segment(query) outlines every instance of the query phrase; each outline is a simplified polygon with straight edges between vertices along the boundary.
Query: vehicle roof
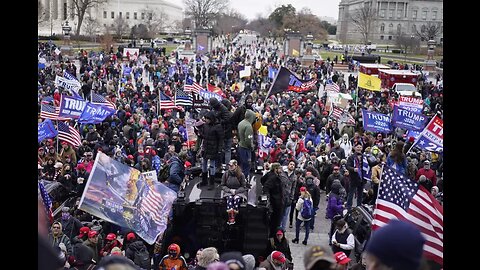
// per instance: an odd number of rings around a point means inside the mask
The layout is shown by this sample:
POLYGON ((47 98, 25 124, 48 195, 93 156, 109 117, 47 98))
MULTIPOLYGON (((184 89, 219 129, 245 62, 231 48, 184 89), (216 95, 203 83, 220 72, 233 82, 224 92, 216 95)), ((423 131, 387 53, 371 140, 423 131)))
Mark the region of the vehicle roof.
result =
POLYGON ((407 75, 414 76, 418 76, 421 74, 414 73, 408 70, 404 70, 386 69, 379 69, 379 73, 382 72, 387 74, 396 75, 407 75))
POLYGON ((390 69, 390 67, 382 64, 374 63, 360 63, 360 66, 363 66, 369 68, 388 69, 390 69))

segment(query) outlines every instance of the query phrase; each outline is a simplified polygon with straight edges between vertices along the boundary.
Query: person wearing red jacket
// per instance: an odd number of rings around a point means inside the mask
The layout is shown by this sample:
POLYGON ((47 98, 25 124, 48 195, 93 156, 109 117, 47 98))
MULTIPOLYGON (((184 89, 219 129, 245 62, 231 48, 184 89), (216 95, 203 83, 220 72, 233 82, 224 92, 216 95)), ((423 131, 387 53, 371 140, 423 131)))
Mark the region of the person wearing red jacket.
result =
POLYGON ((416 179, 417 183, 421 175, 423 175, 432 182, 433 186, 436 186, 437 181, 436 172, 430 168, 430 162, 429 160, 425 160, 424 163, 424 167, 419 169, 417 172, 416 177, 416 179))

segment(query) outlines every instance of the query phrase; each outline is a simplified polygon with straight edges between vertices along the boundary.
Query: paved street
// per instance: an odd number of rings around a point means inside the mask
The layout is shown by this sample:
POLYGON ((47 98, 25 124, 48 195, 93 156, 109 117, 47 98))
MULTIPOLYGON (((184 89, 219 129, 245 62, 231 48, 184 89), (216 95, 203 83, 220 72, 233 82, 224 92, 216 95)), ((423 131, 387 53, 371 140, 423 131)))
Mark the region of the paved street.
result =
POLYGON ((310 232, 309 238, 307 246, 305 246, 301 243, 303 240, 305 235, 305 231, 303 228, 300 233, 299 244, 295 244, 290 241, 295 238, 295 224, 293 224, 293 228, 287 228, 286 236, 289 242, 294 264, 294 269, 304 269, 303 263, 304 253, 307 248, 314 245, 328 245, 328 234, 330 227, 330 220, 325 219, 326 203, 325 197, 326 193, 322 191, 320 200, 319 209, 316 216, 315 222, 315 226, 314 230, 310 232))

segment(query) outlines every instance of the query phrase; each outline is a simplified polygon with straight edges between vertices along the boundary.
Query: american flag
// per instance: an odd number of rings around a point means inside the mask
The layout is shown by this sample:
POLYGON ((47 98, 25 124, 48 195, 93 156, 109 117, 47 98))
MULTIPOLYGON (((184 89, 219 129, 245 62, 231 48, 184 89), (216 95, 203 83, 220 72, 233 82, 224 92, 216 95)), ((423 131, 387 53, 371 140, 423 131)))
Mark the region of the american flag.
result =
POLYGON ((330 116, 335 119, 338 120, 341 118, 344 112, 345 111, 341 108, 336 106, 333 106, 333 110, 331 112, 330 116))
POLYGON ((46 96, 42 98, 41 99, 41 104, 45 104, 50 105, 48 104, 53 104, 54 100, 52 96, 46 96))
POLYGON ((177 89, 175 96, 175 105, 178 106, 192 106, 193 104, 193 99, 190 95, 186 93, 182 90, 181 89, 177 89))
POLYGON ((44 119, 59 120, 61 121, 65 120, 69 120, 72 118, 69 118, 59 117, 60 108, 59 107, 55 107, 51 105, 45 104, 41 104, 41 108, 40 117, 44 119))
POLYGON ((201 85, 200 85, 196 82, 191 82, 191 84, 190 85, 187 79, 187 83, 184 86, 184 91, 188 93, 191 92, 199 94, 201 89, 202 91, 203 89, 201 85))
POLYGON ((171 99, 171 98, 167 96, 162 92, 160 90, 160 108, 163 109, 175 109, 176 107, 174 103, 171 99))
POLYGON ((49 219, 50 223, 54 223, 53 222, 52 201, 45 188, 42 182, 38 181, 38 185, 40 192, 41 197, 45 208, 46 213, 49 219))
POLYGON ((375 230, 386 225, 392 219, 398 219, 408 221, 417 226, 426 240, 424 247, 424 251, 426 258, 433 260, 439 264, 443 264, 443 208, 431 194, 422 186, 403 175, 399 174, 396 170, 386 166, 384 168, 376 202, 376 208, 373 213, 373 218, 372 229, 375 230))
POLYGON ((325 87, 325 91, 341 92, 340 91, 340 87, 335 82, 331 81, 331 79, 327 81, 325 87))
POLYGON ((91 103, 93 104, 102 105, 110 108, 116 110, 116 105, 112 102, 108 100, 103 96, 99 94, 92 92, 91 93, 91 103))
POLYGON ((63 122, 58 122, 57 128, 58 132, 58 139, 60 139, 67 142, 75 147, 76 147, 80 146, 81 142, 81 140, 80 133, 73 127, 63 122))
POLYGON ((139 207, 140 211, 143 215, 150 215, 155 222, 155 223, 160 224, 162 223, 162 209, 160 206, 163 204, 163 200, 162 196, 159 192, 155 191, 153 186, 149 186, 150 185, 145 185, 146 193, 143 198, 141 202, 140 209, 139 207))

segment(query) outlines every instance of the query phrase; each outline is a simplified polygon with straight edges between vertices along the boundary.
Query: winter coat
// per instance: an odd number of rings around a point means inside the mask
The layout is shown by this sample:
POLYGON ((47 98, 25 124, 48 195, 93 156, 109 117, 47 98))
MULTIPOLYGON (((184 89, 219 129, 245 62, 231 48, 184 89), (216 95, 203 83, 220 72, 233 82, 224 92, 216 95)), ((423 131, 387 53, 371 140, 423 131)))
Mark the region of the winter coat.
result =
POLYGON ((334 179, 338 179, 344 188, 345 188, 345 181, 343 177, 340 173, 338 175, 334 175, 333 173, 329 176, 328 177, 326 183, 326 194, 330 193, 332 182, 333 184, 334 179))
MULTIPOLYGON (((262 268, 262 267, 266 269, 267 270, 277 270, 280 268, 275 268, 273 264, 271 254, 267 257, 268 258, 261 263, 260 263, 259 267, 262 268)), ((283 270, 287 269, 287 263, 286 263, 282 265, 280 269, 283 270)))
POLYGON ((147 248, 143 242, 144 241, 138 240, 134 242, 129 244, 128 243, 128 247, 125 251, 125 257, 126 257, 131 260, 134 261, 135 256, 134 256, 136 251, 148 250, 147 249, 147 248))
POLYGON ((305 137, 305 144, 307 144, 310 140, 314 146, 317 146, 318 142, 317 139, 317 135, 314 128, 310 127, 307 129, 307 133, 305 137))
POLYGON ((224 131, 221 125, 212 121, 210 124, 203 124, 200 128, 200 136, 202 139, 202 145, 203 157, 207 159, 216 159, 219 153, 223 151, 224 137, 224 131))
POLYGON ((361 154, 357 160, 357 154, 353 154, 348 157, 346 165, 350 175, 350 186, 355 187, 361 185, 363 181, 360 177, 359 173, 354 171, 355 168, 358 168, 361 172, 362 168, 362 164, 363 156, 361 154), (357 162, 359 162, 358 167, 357 166, 357 162))
POLYGON ((245 200, 247 199, 247 193, 246 186, 245 177, 242 172, 240 176, 241 177, 237 177, 235 173, 233 173, 228 170, 223 175, 221 181, 221 186, 224 193, 223 192, 223 197, 231 196, 233 195, 237 195, 241 197, 245 200), (235 189, 235 194, 231 194, 231 189, 235 189))
POLYGON ((263 186, 263 194, 269 195, 270 203, 274 208, 278 209, 282 209, 283 207, 283 203, 284 191, 282 185, 281 179, 280 178, 275 172, 271 171, 270 171, 261 178, 261 182, 263 186))
POLYGON ((215 115, 216 117, 219 121, 223 128, 225 132, 224 137, 227 138, 231 138, 232 136, 232 125, 231 120, 233 113, 228 110, 225 106, 216 99, 212 99, 211 98, 210 103, 215 111, 215 115))
POLYGON ((54 237, 52 233, 49 233, 48 236, 48 241, 52 247, 58 247, 60 243, 63 243, 65 246, 67 250, 68 255, 72 255, 72 247, 71 242, 68 236, 61 232, 60 233, 57 237, 54 237))
POLYGON ((329 219, 333 219, 334 216, 338 215, 342 215, 343 209, 343 202, 341 198, 337 194, 331 193, 329 196, 327 204, 326 213, 326 217, 329 219))
POLYGON ((283 172, 280 176, 281 181, 282 179, 282 183, 284 191, 284 204, 286 207, 290 206, 294 198, 296 186, 297 178, 294 172, 293 172, 289 175, 288 176, 288 172, 283 172))
POLYGON ((168 162, 169 165, 170 163, 170 174, 168 180, 168 182, 179 186, 182 182, 185 176, 185 171, 184 164, 180 159, 178 156, 172 156, 168 162))
POLYGON ((253 149, 254 146, 253 141, 253 136, 254 134, 252 124, 254 123, 255 119, 255 113, 251 110, 247 110, 245 114, 245 118, 238 125, 238 132, 237 137, 238 135, 239 146, 245 148, 249 149, 253 149))
POLYGON ((269 241, 269 244, 267 250, 267 254, 270 254, 274 251, 278 251, 282 252, 289 261, 292 261, 291 251, 289 245, 288 241, 284 236, 280 242, 276 236, 275 238, 274 236, 273 241, 269 241))
POLYGON ((60 220, 60 221, 62 225, 62 231, 67 235, 69 239, 73 239, 79 232, 81 227, 83 227, 82 223, 76 218, 72 216, 67 220, 60 220))

